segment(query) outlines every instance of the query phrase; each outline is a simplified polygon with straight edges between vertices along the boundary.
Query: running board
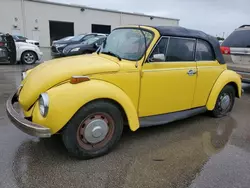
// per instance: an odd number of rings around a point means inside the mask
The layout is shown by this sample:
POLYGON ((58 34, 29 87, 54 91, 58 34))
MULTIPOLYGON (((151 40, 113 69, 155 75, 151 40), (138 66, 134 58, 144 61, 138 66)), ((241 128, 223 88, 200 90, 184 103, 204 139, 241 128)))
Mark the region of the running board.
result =
POLYGON ((139 118, 140 126, 141 127, 148 127, 153 126, 166 124, 174 121, 188 118, 192 116, 194 116, 203 113, 207 111, 207 108, 205 107, 198 107, 200 108, 196 108, 189 110, 182 111, 165 114, 159 115, 150 116, 139 118))

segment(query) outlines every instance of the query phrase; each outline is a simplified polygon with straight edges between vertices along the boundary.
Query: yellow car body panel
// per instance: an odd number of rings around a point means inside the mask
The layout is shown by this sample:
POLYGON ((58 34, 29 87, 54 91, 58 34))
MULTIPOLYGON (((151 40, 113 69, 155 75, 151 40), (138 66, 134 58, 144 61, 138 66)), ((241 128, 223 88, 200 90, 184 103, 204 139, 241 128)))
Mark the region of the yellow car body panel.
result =
POLYGON ((86 74, 90 75, 95 73, 112 72, 117 72, 119 69, 119 65, 115 62, 101 56, 95 55, 88 55, 84 56, 77 56, 68 58, 58 59, 53 60, 42 64, 33 69, 27 76, 23 83, 25 86, 20 93, 19 102, 25 110, 28 110, 34 103, 37 99, 41 93, 45 92, 52 87, 56 86, 55 85, 68 79, 73 75, 86 75, 86 74))
POLYGON ((119 103, 124 110, 128 119, 128 121, 131 130, 136 131, 139 127, 139 122, 136 110, 131 100, 126 93, 119 88, 114 85, 107 82, 102 81, 98 80, 89 81, 77 84, 73 84, 67 83, 51 89, 47 91, 50 101, 50 105, 48 114, 46 118, 41 116, 37 101, 34 109, 32 118, 34 122, 50 128, 52 133, 54 134, 64 127, 64 126, 80 108, 89 102, 99 99, 110 99, 119 103))
POLYGON ((239 96, 237 97, 241 97, 242 93, 241 79, 240 74, 239 76, 236 72, 229 70, 225 70, 219 77, 214 85, 212 90, 209 96, 206 106, 208 110, 213 110, 215 106, 218 96, 223 88, 228 84, 236 84, 237 88, 238 88, 238 92, 236 94, 239 96))
POLYGON ((100 74, 91 76, 91 79, 103 80, 104 81, 112 84, 119 88, 129 97, 133 104, 136 110, 137 110, 138 105, 139 93, 140 76, 138 71, 133 71, 129 72, 122 72, 118 74, 100 74))
POLYGON ((207 61, 203 61, 201 62, 197 62, 197 75, 196 86, 194 96, 193 103, 192 107, 194 108, 196 107, 205 106, 207 102, 208 98, 213 87, 213 86, 218 79, 221 74, 225 69, 226 71, 226 65, 222 65, 217 61, 211 61, 205 62, 207 61))
POLYGON ((26 111, 23 109, 22 111, 24 116, 27 117, 32 117, 33 112, 34 108, 34 104, 28 111, 26 111))
POLYGON ((196 76, 188 76, 187 71, 190 69, 196 70, 196 62, 169 62, 167 63, 155 62, 153 63, 145 63, 142 69, 141 88, 139 112, 139 116, 142 117, 161 114, 189 109, 192 107, 192 102, 195 88, 196 76))

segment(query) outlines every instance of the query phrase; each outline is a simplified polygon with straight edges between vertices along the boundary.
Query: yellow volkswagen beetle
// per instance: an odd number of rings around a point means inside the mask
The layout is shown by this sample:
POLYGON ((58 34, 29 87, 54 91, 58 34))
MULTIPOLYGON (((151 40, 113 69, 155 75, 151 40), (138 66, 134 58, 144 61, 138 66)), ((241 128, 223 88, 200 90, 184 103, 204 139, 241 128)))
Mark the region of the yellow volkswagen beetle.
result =
POLYGON ((191 30, 180 27, 166 27, 130 26, 128 27, 119 27, 113 31, 95 54, 51 60, 23 73, 23 79, 20 87, 8 100, 6 106, 9 117, 16 126, 24 132, 31 135, 41 137, 49 137, 55 134, 62 134, 63 141, 68 151, 73 155, 83 159, 91 158, 103 155, 112 149, 121 137, 124 125, 128 125, 133 132, 142 127, 164 124, 177 120, 186 118, 209 110, 216 117, 222 117, 229 113, 233 108, 235 97, 241 97, 241 79, 238 74, 227 69, 219 47, 218 40, 200 31, 191 30), (12 106, 18 101, 25 117, 18 114, 12 106))

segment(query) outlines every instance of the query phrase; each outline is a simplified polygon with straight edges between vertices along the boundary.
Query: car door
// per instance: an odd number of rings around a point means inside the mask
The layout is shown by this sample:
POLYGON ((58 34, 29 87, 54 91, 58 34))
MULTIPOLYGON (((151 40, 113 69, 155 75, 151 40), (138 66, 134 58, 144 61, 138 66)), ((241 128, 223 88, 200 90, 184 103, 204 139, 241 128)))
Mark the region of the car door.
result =
POLYGON ((144 63, 142 67, 141 78, 140 94, 139 105, 139 117, 143 117, 162 114, 179 111, 190 109, 192 106, 194 92, 196 80, 196 64, 194 58, 195 44, 196 40, 188 38, 162 37, 157 44, 149 57, 148 62, 144 63))
POLYGON ((194 97, 194 101, 192 106, 193 108, 198 107, 205 106, 208 98, 213 86, 218 78, 225 69, 225 66, 223 66, 216 60, 214 51, 210 44, 207 42, 201 39, 197 40, 196 52, 197 72, 197 78, 195 92, 194 97))
POLYGON ((2 35, 0 35, 0 62, 6 62, 8 59, 8 52, 6 47, 6 43, 4 39, 4 36, 2 35))

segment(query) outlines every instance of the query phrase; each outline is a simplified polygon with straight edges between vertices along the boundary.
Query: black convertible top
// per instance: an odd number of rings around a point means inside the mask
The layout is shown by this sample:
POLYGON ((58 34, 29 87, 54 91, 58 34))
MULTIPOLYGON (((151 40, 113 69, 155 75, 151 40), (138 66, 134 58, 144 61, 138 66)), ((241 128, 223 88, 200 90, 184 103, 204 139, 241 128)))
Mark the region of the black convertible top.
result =
POLYGON ((225 64, 225 62, 220 50, 220 46, 219 42, 216 38, 205 33, 201 31, 189 29, 183 28, 185 27, 173 26, 155 26, 157 27, 152 27, 159 31, 160 35, 165 36, 172 36, 188 38, 194 38, 201 39, 206 41, 213 47, 215 54, 217 60, 218 60, 220 64, 225 64))

